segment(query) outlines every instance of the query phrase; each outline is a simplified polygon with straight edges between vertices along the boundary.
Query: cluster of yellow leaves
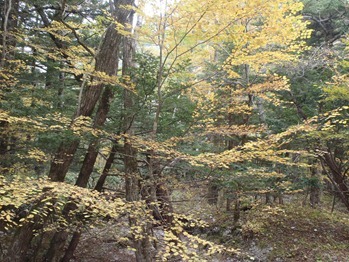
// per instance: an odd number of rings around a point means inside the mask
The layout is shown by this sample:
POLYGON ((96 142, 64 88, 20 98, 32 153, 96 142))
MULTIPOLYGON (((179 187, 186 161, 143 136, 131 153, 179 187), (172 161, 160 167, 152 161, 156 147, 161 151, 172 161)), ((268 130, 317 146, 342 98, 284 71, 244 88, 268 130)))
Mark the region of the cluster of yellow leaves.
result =
POLYGON ((303 3, 296 1, 273 0, 271 1, 247 1, 243 2, 239 1, 244 10, 248 10, 239 21, 239 22, 234 28, 232 33, 236 35, 232 39, 234 46, 232 53, 228 60, 226 69, 230 72, 232 65, 248 64, 257 72, 268 64, 278 64, 285 61, 289 61, 297 58, 297 54, 305 48, 305 39, 310 37, 311 32, 307 27, 307 23, 304 22, 300 12, 303 7, 303 3))
POLYGON ((266 128, 262 125, 258 126, 254 125, 231 125, 229 126, 225 125, 221 125, 217 127, 211 125, 206 127, 204 131, 199 135, 202 136, 208 136, 212 135, 219 136, 228 136, 226 137, 233 136, 240 136, 251 135, 258 136, 258 133, 260 133, 264 132, 266 128))
POLYGON ((325 87, 323 89, 326 94, 325 102, 326 101, 345 101, 349 102, 349 74, 341 74, 334 77, 333 78, 333 83, 330 83, 325 87))
POLYGON ((119 198, 114 198, 111 196, 103 195, 97 192, 67 184, 51 182, 45 179, 36 179, 15 177, 14 179, 9 180, 1 176, 0 179, 0 194, 1 198, 0 209, 0 218, 5 224, 6 229, 13 227, 20 227, 27 223, 32 223, 40 221, 46 221, 49 216, 51 223, 50 227, 66 227, 83 222, 92 225, 98 222, 102 217, 109 217, 116 220, 120 215, 129 213, 130 209, 136 212, 142 212, 133 205, 131 206, 119 198), (78 208, 67 218, 62 212, 67 203, 73 203, 78 208))
POLYGON ((301 125, 293 126, 286 131, 278 134, 273 134, 268 137, 249 142, 242 146, 231 149, 218 154, 206 153, 201 154, 194 158, 196 161, 190 161, 191 164, 195 164, 199 163, 207 165, 211 167, 219 167, 228 168, 231 163, 241 162, 257 160, 262 160, 277 163, 300 166, 304 164, 291 162, 290 159, 284 157, 285 153, 291 153, 298 154, 302 153, 305 154, 306 152, 287 150, 285 150, 281 147, 290 142, 289 137, 298 134, 296 133, 309 132, 317 129, 317 125, 303 124, 301 125))
MULTIPOLYGON (((222 253, 231 253, 237 255, 241 255, 241 252, 239 250, 225 247, 203 239, 197 236, 192 235, 185 231, 180 226, 176 226, 182 229, 180 231, 173 231, 177 227, 173 227, 169 230, 164 230, 164 245, 162 250, 159 255, 159 261, 167 261, 171 258, 179 258, 185 261, 211 261, 208 260, 210 256, 215 255, 222 253)), ((175 222, 178 223, 179 221, 175 222)))
POLYGON ((10 180, 0 175, 0 221, 7 231, 14 228, 21 227, 29 223, 38 223, 45 226, 42 230, 46 231, 59 229, 74 230, 75 227, 83 225, 87 228, 92 228, 101 224, 105 218, 118 220, 122 216, 127 215, 132 222, 132 226, 128 227, 125 223, 116 224, 129 231, 132 240, 140 240, 148 237, 151 241, 159 241, 163 246, 163 250, 158 256, 161 261, 166 261, 170 257, 180 257, 186 261, 205 261, 203 257, 223 252, 231 252, 238 253, 238 251, 223 247, 191 235, 184 230, 183 227, 205 227, 206 223, 189 216, 174 214, 175 220, 174 224, 169 228, 164 230, 164 235, 163 239, 156 238, 146 229, 149 224, 155 223, 154 219, 145 201, 126 202, 120 198, 116 198, 111 194, 101 193, 63 183, 52 182, 46 179, 40 179, 22 178, 16 177, 10 180), (67 205, 74 205, 68 216, 64 211, 67 205), (181 219, 191 219, 187 222, 181 222, 181 219), (184 238, 176 236, 180 233, 184 238))

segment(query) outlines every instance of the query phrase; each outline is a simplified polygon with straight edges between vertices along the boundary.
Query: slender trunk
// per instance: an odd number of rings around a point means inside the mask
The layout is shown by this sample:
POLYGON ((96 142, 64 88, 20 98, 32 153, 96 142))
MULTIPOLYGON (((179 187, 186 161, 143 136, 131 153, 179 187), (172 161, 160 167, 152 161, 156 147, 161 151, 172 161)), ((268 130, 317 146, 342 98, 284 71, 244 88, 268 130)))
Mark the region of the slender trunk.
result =
POLYGON ((310 203, 311 207, 317 207, 320 203, 320 185, 319 170, 317 165, 317 161, 313 161, 312 165, 310 169, 311 173, 311 183, 309 187, 310 203))
MULTIPOLYGON (((2 99, 2 93, 8 90, 11 91, 9 87, 13 85, 16 71, 13 67, 15 66, 7 61, 14 60, 14 54, 15 48, 17 44, 16 39, 12 34, 17 30, 18 24, 18 10, 19 0, 3 0, 3 6, 1 6, 1 25, 0 44, 1 48, 0 63, 0 99, 2 99), (6 78, 2 77, 2 75, 6 75, 6 78)), ((7 168, 11 165, 9 153, 10 149, 12 149, 10 143, 11 137, 10 133, 8 129, 10 123, 6 121, 0 121, 0 170, 2 173, 7 172, 7 168)), ((0 102, 0 108, 1 106, 1 100, 0 102)))
POLYGON ((79 242, 81 236, 81 232, 79 231, 75 231, 73 234, 72 238, 66 251, 64 256, 61 260, 60 262, 69 262, 73 257, 74 252, 79 242))
POLYGON ((207 198, 208 204, 213 205, 218 205, 219 187, 217 183, 218 181, 214 179, 209 181, 208 192, 207 198))
POLYGON ((7 158, 9 146, 9 135, 7 129, 9 125, 10 124, 6 121, 0 121, 0 165, 0 172, 2 173, 6 173, 8 168, 10 166, 7 158))
MULTIPOLYGON (((65 78, 65 74, 64 72, 60 72, 59 75, 59 80, 60 82, 57 91, 58 98, 57 107, 59 109, 63 109, 64 105, 63 97, 64 97, 65 78)), ((62 65, 61 66, 62 68, 62 65)))
POLYGON ((240 199, 238 191, 235 195, 235 199, 234 212, 233 216, 234 220, 235 223, 238 222, 239 218, 240 220, 240 199))
POLYGON ((283 193, 280 191, 278 193, 278 198, 279 202, 277 202, 281 205, 285 204, 284 203, 283 193))
POLYGON ((16 45, 16 39, 13 34, 17 28, 18 20, 18 14, 19 0, 5 0, 2 8, 3 18, 2 16, 1 27, 2 33, 0 37, 1 52, 0 65, 0 70, 8 65, 7 61, 13 59, 14 49, 16 45))
MULTIPOLYGON (((161 173, 161 165, 160 161, 156 156, 155 150, 150 150, 148 157, 148 178, 147 199, 150 204, 149 206, 153 211, 154 217, 168 224, 172 222, 173 218, 171 213, 173 209, 170 199, 169 191, 161 173), (160 204, 156 205, 157 200, 160 204)), ((156 90, 157 94, 157 103, 151 136, 151 140, 156 141, 157 140, 158 130, 163 101, 162 89, 167 77, 164 74, 165 66, 168 56, 164 55, 165 45, 167 17, 166 14, 167 2, 164 2, 164 12, 160 14, 160 18, 158 26, 159 32, 162 32, 158 35, 159 55, 159 66, 157 74, 156 90)))
MULTIPOLYGON (((141 197, 140 177, 140 173, 138 169, 137 156, 137 150, 132 145, 131 141, 126 136, 123 149, 124 157, 125 183, 126 197, 126 201, 139 201, 141 197)), ((153 261, 152 247, 150 240, 152 224, 148 223, 142 226, 144 238, 140 239, 134 238, 133 241, 134 248, 136 249, 135 253, 137 262, 149 262, 153 261)), ((132 113, 134 106, 134 94, 128 90, 124 90, 124 110, 126 114, 124 118, 123 128, 126 135, 129 136, 134 136, 134 114, 132 113)), ((135 46, 135 40, 131 37, 125 37, 123 44, 123 62, 122 75, 126 77, 134 66, 135 46)), ((137 226, 137 219, 129 217, 129 223, 130 227, 137 226)), ((132 22, 133 17, 130 17, 131 21, 132 22)))
POLYGON ((109 174, 109 171, 113 163, 118 147, 117 142, 114 142, 114 143, 103 170, 102 173, 102 174, 98 180, 96 185, 94 189, 99 192, 101 192, 105 183, 106 179, 109 174))
POLYGON ((271 193, 270 192, 266 192, 265 195, 265 204, 271 204, 272 202, 271 197, 271 193))
POLYGON ((226 211, 229 212, 231 211, 231 205, 233 201, 233 198, 228 194, 227 198, 226 199, 226 211))

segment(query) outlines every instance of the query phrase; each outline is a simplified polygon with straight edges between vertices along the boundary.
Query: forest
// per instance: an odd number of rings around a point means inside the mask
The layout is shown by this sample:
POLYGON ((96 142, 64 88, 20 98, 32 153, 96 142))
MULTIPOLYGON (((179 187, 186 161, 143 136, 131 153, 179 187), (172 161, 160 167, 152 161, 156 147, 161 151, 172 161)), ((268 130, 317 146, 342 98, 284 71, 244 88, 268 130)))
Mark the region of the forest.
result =
POLYGON ((349 2, 344 0, 39 0, 0 0, 0 262, 132 261, 141 262, 162 261, 348 261, 349 251, 349 2))

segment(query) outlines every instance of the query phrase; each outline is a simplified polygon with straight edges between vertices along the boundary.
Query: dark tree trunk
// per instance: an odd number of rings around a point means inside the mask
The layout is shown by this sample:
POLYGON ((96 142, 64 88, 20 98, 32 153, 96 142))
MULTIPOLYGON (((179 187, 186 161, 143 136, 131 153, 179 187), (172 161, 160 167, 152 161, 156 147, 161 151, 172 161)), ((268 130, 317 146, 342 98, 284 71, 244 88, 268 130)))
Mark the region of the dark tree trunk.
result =
POLYGON ((208 189, 208 193, 207 198, 208 204, 212 205, 216 205, 218 204, 219 188, 219 187, 216 180, 210 180, 209 182, 208 189))
MULTIPOLYGON (((64 230, 56 231, 50 242, 50 244, 49 248, 44 256, 44 257, 43 261, 47 262, 58 261, 59 257, 63 255, 65 244, 66 246, 67 239, 69 235, 68 231, 64 230)), ((72 211, 76 209, 77 207, 75 203, 70 203, 68 202, 64 207, 62 211, 62 215, 68 222, 69 224, 69 215, 72 211)))
POLYGON ((73 157, 77 149, 79 144, 79 143, 78 139, 73 141, 64 143, 62 142, 56 153, 56 154, 51 164, 49 175, 49 178, 54 181, 59 182, 63 182, 70 166, 73 160, 73 157))
POLYGON ((265 195, 265 204, 272 204, 271 195, 271 193, 270 192, 266 192, 265 195))
POLYGON ((10 165, 9 164, 7 157, 8 156, 9 142, 8 127, 9 123, 6 121, 0 121, 0 172, 2 173, 6 173, 10 165))
MULTIPOLYGON (((117 30, 115 23, 112 23, 107 29, 99 50, 96 56, 96 63, 95 70, 99 72, 103 72, 110 76, 117 76, 119 47, 123 37, 117 30)), ((79 144, 79 141, 74 141, 69 143, 62 143, 56 153, 51 165, 49 176, 53 181, 63 181, 65 177, 73 158, 79 144)), ((74 118, 81 116, 91 116, 99 98, 103 91, 105 85, 102 83, 88 85, 84 88, 82 94, 77 111, 74 118)), ((115 1, 115 8, 114 16, 119 24, 125 25, 128 17, 133 11, 123 7, 129 5, 133 5, 133 0, 122 0, 120 1, 115 1)), ((105 114, 105 109, 110 108, 108 103, 106 107, 101 100, 101 108, 100 114, 105 114)), ((111 87, 106 87, 104 94, 104 100, 107 95, 111 93, 111 87)), ((87 160, 87 164, 93 162, 94 155, 92 152, 91 161, 87 160)), ((109 101, 109 97, 107 97, 107 101, 109 101)))
POLYGON ((112 147, 111 151, 109 155, 101 175, 97 182, 97 183, 94 189, 99 192, 101 192, 105 183, 105 181, 108 175, 109 175, 109 171, 113 163, 118 147, 117 142, 115 142, 112 147))
MULTIPOLYGON (((82 187, 86 187, 89 179, 92 173, 94 165, 96 161, 98 154, 98 139, 97 139, 89 143, 87 154, 86 154, 75 185, 82 187)), ((94 123, 94 128, 101 127, 105 122, 107 118, 107 115, 109 111, 111 99, 113 98, 114 94, 111 87, 107 86, 104 91, 99 104, 95 118, 94 123)))
POLYGON ((61 262, 69 262, 73 257, 74 252, 76 248, 77 247, 81 236, 81 232, 79 231, 75 231, 77 232, 74 232, 71 240, 63 258, 62 257, 61 262))
MULTIPOLYGON (((125 181, 126 201, 139 201, 141 198, 140 177, 140 173, 138 169, 137 154, 137 150, 132 145, 131 141, 127 138, 125 138, 124 149, 123 147, 124 159, 125 181)), ((134 238, 133 241, 134 248, 136 249, 135 253, 137 262, 149 262, 153 261, 152 246, 150 240, 152 223, 148 223, 143 226, 144 239, 140 239, 134 238)), ((128 90, 124 90, 124 108, 125 114, 123 128, 126 135, 130 136, 134 136, 134 115, 133 111, 134 105, 134 94, 128 90)), ((123 43, 123 62, 122 75, 126 77, 134 66, 135 46, 134 38, 129 37, 125 37, 123 43)), ((137 225, 137 220, 131 217, 129 219, 129 223, 131 227, 137 225)), ((133 19, 132 15, 129 22, 131 23, 133 19)))
POLYGON ((234 212, 233 216, 234 220, 235 223, 238 222, 239 218, 240 220, 240 198, 238 193, 236 193, 235 198, 234 212))
MULTIPOLYGON (((14 65, 8 62, 14 59, 15 49, 17 42, 14 33, 16 33, 18 25, 18 12, 19 0, 4 0, 0 8, 1 14, 1 22, 0 47, 1 45, 0 53, 0 75, 6 75, 7 79, 0 76, 0 90, 2 91, 0 94, 0 100, 2 97, 2 92, 9 90, 9 86, 12 86, 15 79, 14 65)), ((11 138, 8 130, 9 124, 7 121, 0 121, 0 172, 5 173, 10 165, 9 152, 10 146, 9 142, 11 138)), ((1 108, 1 102, 0 105, 1 108)))
MULTIPOLYGON (((102 96, 100 100, 94 122, 94 127, 99 127, 103 125, 107 117, 109 110, 111 100, 113 97, 113 90, 111 86, 105 86, 101 84, 95 86, 89 86, 84 90, 76 116, 91 116, 93 110, 102 92, 102 88, 104 88, 102 96)), ((107 29, 104 40, 96 58, 96 71, 104 72, 110 76, 116 76, 118 69, 118 59, 121 41, 124 37, 117 30, 114 23, 107 29)), ((88 150, 78 177, 75 184, 81 187, 86 187, 94 166, 98 153, 98 139, 90 143, 88 150)), ((47 261, 52 261, 59 255, 57 251, 61 250, 64 246, 68 237, 68 232, 61 231, 56 233, 51 241, 49 250, 46 255, 47 261)), ((133 5, 133 0, 122 0, 120 1, 115 1, 114 14, 118 23, 125 25, 133 11, 124 7, 128 5, 133 5)), ((64 180, 65 175, 68 170, 64 168, 64 162, 68 163, 68 168, 71 163, 79 142, 73 145, 74 153, 64 156, 63 163, 53 169, 51 164, 50 177, 58 176, 64 180)), ((67 250, 62 260, 68 261, 73 255, 75 249, 78 244, 80 236, 80 232, 75 232, 71 240, 67 250)), ((64 207, 68 213, 75 208, 68 204, 64 207)), ((61 152, 65 152, 64 147, 61 152)))
POLYGON ((15 261, 23 262, 21 261, 27 261, 28 257, 28 253, 30 246, 30 244, 34 236, 33 231, 35 229, 35 225, 36 224, 32 223, 31 224, 27 224, 22 226, 23 227, 18 228, 13 240, 13 241, 8 251, 7 257, 6 261, 10 262, 15 261))
POLYGON ((311 173, 311 183, 309 189, 310 203, 311 207, 317 207, 320 203, 320 185, 319 170, 317 165, 317 161, 313 161, 312 165, 310 169, 311 173))
POLYGON ((233 201, 233 199, 231 195, 230 194, 229 192, 228 195, 226 199, 226 211, 229 212, 231 211, 231 205, 233 201))
POLYGON ((66 244, 66 240, 69 234, 65 231, 60 231, 55 233, 50 243, 49 249, 48 250, 43 259, 44 262, 51 262, 60 260, 58 258, 62 255, 64 251, 63 251, 66 244))
POLYGON ((338 165, 332 152, 329 151, 323 155, 319 156, 323 169, 324 170, 334 186, 338 190, 339 196, 343 203, 349 211, 349 189, 346 183, 346 176, 342 172, 340 165, 338 165), (326 165, 328 167, 328 171, 326 167, 326 165))
POLYGON ((281 205, 285 204, 284 203, 283 193, 280 191, 278 193, 278 198, 280 206, 281 205))

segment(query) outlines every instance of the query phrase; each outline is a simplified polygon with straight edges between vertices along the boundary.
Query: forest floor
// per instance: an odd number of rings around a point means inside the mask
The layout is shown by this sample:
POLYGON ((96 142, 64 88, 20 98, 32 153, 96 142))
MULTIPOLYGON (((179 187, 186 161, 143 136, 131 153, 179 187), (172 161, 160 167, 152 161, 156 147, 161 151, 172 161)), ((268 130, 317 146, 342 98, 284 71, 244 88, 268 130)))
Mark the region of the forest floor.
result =
MULTIPOLYGON (((210 261, 262 261, 289 262, 293 261, 338 262, 349 262, 349 213, 339 208, 332 212, 330 204, 315 208, 304 206, 296 201, 292 201, 292 203, 272 206, 260 204, 250 210, 242 212, 238 223, 233 222, 233 213, 207 207, 202 214, 209 223, 209 227, 199 233, 194 231, 198 236, 229 247, 238 248, 249 256, 241 257, 232 256, 227 254, 214 256, 205 260, 210 261)), ((77 251, 75 261, 126 261, 130 262, 135 260, 133 252, 128 250, 125 246, 112 239, 110 228, 102 231, 97 231, 86 234, 77 251)), ((198 203, 194 209, 200 210, 203 203, 198 203)))
POLYGON ((330 204, 323 203, 323 205, 317 208, 312 208, 309 206, 302 206, 301 202, 296 200, 289 204, 269 206, 261 204, 246 212, 242 212, 241 217, 238 223, 234 223, 231 214, 227 213, 220 215, 214 224, 220 229, 207 238, 215 242, 236 248, 239 248, 250 256, 250 259, 243 259, 231 260, 227 257, 221 261, 282 261, 290 261, 343 262, 349 262, 349 213, 339 206, 338 210, 331 212, 330 204))

